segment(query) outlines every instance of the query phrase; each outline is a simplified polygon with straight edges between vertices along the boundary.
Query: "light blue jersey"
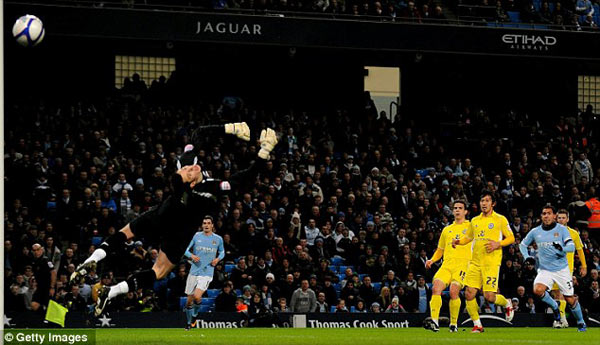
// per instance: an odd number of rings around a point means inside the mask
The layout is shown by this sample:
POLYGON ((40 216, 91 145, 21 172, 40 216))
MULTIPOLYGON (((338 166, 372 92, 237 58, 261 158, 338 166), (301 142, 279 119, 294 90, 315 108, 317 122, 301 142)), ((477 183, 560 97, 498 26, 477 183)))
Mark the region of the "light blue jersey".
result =
POLYGON ((184 256, 191 259, 192 254, 197 256, 201 259, 197 262, 191 261, 190 275, 199 276, 207 276, 213 278, 214 268, 210 263, 217 257, 221 260, 224 258, 225 254, 222 237, 213 233, 210 235, 205 235, 203 231, 201 231, 196 233, 188 246, 184 256))
POLYGON ((538 248, 537 253, 537 260, 540 268, 547 271, 556 272, 568 268, 568 264, 566 252, 574 252, 575 248, 574 243, 567 228, 557 223, 551 230, 544 230, 541 225, 536 227, 530 231, 520 244, 519 248, 525 259, 531 256, 528 252, 528 246, 535 242, 538 248), (555 248, 554 243, 558 243, 564 250, 559 250, 555 248))

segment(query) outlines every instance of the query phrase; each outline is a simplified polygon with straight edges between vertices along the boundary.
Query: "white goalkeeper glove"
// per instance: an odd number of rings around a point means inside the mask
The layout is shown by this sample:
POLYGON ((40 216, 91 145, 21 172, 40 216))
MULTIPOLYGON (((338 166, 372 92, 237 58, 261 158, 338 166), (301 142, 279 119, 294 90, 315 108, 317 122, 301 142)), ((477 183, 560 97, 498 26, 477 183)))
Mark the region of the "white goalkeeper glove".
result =
POLYGON ((261 131, 260 140, 259 138, 261 148, 258 154, 259 157, 265 160, 268 160, 271 152, 277 143, 278 141, 275 131, 269 128, 261 131))
POLYGON ((250 140, 250 130, 248 126, 245 122, 241 122, 239 123, 231 123, 225 124, 225 133, 230 134, 236 135, 239 138, 243 140, 248 141, 250 140))

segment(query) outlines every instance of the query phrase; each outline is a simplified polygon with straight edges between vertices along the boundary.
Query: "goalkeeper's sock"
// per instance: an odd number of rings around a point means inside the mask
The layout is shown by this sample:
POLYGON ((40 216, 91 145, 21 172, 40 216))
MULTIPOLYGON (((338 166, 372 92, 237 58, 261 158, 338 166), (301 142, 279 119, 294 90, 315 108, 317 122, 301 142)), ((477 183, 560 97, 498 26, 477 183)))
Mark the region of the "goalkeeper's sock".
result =
POLYGON ((541 299, 544 302, 552 308, 552 310, 556 311, 558 309, 558 305, 556 301, 552 298, 548 292, 546 291, 541 299))
POLYGON ((438 325, 439 325, 438 321, 441 307, 442 305, 442 300, 440 295, 432 295, 430 303, 431 317, 432 321, 433 321, 438 325))
POLYGON ((561 319, 565 319, 566 318, 565 314, 566 310, 566 304, 567 304, 565 300, 560 300, 559 303, 559 307, 560 315, 561 319))
POLYGON ((481 326, 480 318, 479 315, 478 311, 479 307, 475 298, 472 300, 467 300, 466 303, 466 308, 469 315, 475 326, 481 326))
POLYGON ((194 309, 192 305, 190 305, 185 308, 186 317, 188 326, 190 324, 191 324, 193 316, 193 313, 194 309))
POLYGON ((507 307, 512 305, 504 296, 500 294, 496 294, 496 299, 494 303, 495 304, 502 307, 507 307))
POLYGON ((98 262, 105 258, 106 256, 106 251, 100 247, 93 252, 91 256, 84 261, 84 264, 86 264, 92 261, 98 262))
POLYGON ((455 299, 450 299, 449 305, 450 315, 450 325, 457 325, 457 322, 460 311, 461 303, 460 297, 455 299))
POLYGON ((577 302, 579 301, 575 301, 575 306, 570 306, 571 310, 577 321, 577 324, 580 325, 585 325, 585 321, 584 321, 581 308, 579 303, 577 302))
POLYGON ((119 295, 128 293, 130 291, 129 288, 127 281, 123 281, 114 286, 111 287, 108 296, 109 299, 113 299, 115 297, 119 295))

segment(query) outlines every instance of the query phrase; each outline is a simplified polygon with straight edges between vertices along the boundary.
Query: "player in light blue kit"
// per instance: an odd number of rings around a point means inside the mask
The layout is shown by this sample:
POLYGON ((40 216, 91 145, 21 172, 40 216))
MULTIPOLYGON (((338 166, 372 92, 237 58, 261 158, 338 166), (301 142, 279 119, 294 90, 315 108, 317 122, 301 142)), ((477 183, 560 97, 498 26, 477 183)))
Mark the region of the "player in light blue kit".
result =
POLYGON ((192 318, 198 314, 203 294, 204 294, 213 278, 214 268, 218 262, 224 258, 225 254, 222 237, 213 233, 214 225, 213 218, 208 215, 204 217, 202 225, 202 231, 196 233, 188 246, 184 256, 191 260, 191 267, 186 283, 185 292, 187 295, 186 310, 187 324, 185 329, 188 330, 192 327, 192 318))
POLYGON ((539 266, 538 273, 534 282, 534 293, 553 309, 554 312, 555 322, 560 322, 560 316, 559 307, 557 303, 549 294, 547 290, 551 289, 554 283, 556 283, 569 305, 577 321, 578 327, 578 331, 582 332, 586 331, 586 325, 583 319, 581 308, 574 294, 571 272, 569 268, 566 253, 575 251, 575 246, 568 230, 565 226, 561 225, 556 222, 556 209, 550 205, 546 205, 542 211, 542 225, 531 230, 523 240, 519 246, 520 251, 526 260, 535 264, 535 258, 529 255, 528 246, 535 242, 538 248, 538 259, 539 266))

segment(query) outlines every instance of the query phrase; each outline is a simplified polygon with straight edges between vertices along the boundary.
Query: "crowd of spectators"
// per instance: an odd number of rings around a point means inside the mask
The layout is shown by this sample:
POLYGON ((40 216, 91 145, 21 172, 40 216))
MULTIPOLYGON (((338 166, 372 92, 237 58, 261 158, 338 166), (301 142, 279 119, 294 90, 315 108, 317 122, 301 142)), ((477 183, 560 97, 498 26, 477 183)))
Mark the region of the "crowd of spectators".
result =
POLYGON ((458 8, 458 13, 459 17, 477 19, 486 22, 507 23, 516 21, 520 23, 546 25, 555 28, 576 30, 594 31, 598 29, 598 10, 600 3, 596 0, 556 1, 530 0, 467 0, 461 2, 458 8))
MULTIPOLYGON (((426 271, 425 262, 434 253, 441 230, 452 221, 451 202, 460 199, 469 202, 469 218, 478 214, 479 196, 485 188, 497 194, 496 211, 508 217, 517 242, 505 249, 499 288, 505 296, 513 298, 520 312, 545 312, 531 295, 535 269, 524 265, 516 246, 529 230, 538 225, 541 208, 548 203, 571 210, 572 226, 580 230, 588 265, 586 277, 579 275, 580 258, 576 257, 575 289, 587 311, 600 312, 598 289, 600 262, 599 229, 586 229, 583 203, 600 191, 600 156, 597 118, 591 107, 574 115, 539 118, 511 111, 506 113, 467 108, 442 115, 450 125, 440 129, 436 123, 416 114, 395 114, 393 121, 384 112, 378 113, 368 94, 361 109, 340 109, 326 114, 305 112, 300 109, 275 112, 261 108, 248 108, 239 100, 228 98, 221 104, 196 103, 189 105, 156 104, 157 91, 136 78, 101 104, 78 102, 67 106, 31 102, 7 106, 5 146, 5 311, 41 310, 51 297, 73 310, 84 310, 95 301, 100 286, 113 284, 135 270, 150 268, 157 257, 158 244, 142 237, 130 242, 127 258, 107 257, 83 284, 68 289, 67 279, 75 268, 107 236, 170 195, 169 177, 176 169, 175 163, 195 126, 223 121, 246 121, 255 133, 268 126, 277 130, 280 139, 271 159, 255 181, 220 201, 219 214, 215 214, 216 232, 224 238, 225 258, 216 269, 210 289, 223 289, 215 301, 215 311, 246 310, 249 314, 273 311, 328 311, 427 312, 430 290, 429 283, 441 263, 426 271), (229 273, 225 265, 236 265, 229 273), (343 262, 345 271, 336 272, 343 262)), ((199 161, 212 176, 224 179, 253 160, 258 148, 254 139, 247 143, 221 133, 207 133, 202 142, 199 161)), ((184 290, 188 264, 183 260, 169 277, 156 283, 154 291, 132 291, 109 306, 114 310, 146 311, 177 310, 184 290)), ((482 304, 482 312, 495 312, 493 305, 482 304)))

